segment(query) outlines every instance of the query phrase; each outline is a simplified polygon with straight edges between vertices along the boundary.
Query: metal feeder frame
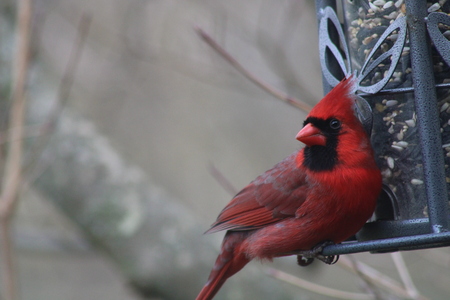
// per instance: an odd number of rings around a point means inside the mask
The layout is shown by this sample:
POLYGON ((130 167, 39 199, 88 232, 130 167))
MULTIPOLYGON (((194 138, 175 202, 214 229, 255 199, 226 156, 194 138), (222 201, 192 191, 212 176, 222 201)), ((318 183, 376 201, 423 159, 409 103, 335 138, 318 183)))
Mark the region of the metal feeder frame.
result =
MULTIPOLYGON (((341 244, 324 247, 322 254, 327 255, 337 255, 369 251, 382 253, 403 250, 409 250, 441 247, 450 245, 449 219, 448 209, 449 203, 445 177, 444 158, 442 146, 436 90, 442 88, 450 88, 450 84, 435 84, 433 65, 431 57, 430 38, 446 63, 450 66, 450 43, 437 28, 437 23, 444 23, 450 26, 450 17, 443 13, 433 12, 428 14, 426 1, 416 0, 406 0, 406 15, 400 20, 396 20, 399 30, 407 30, 404 36, 409 36, 413 87, 393 89, 383 89, 394 71, 395 66, 389 70, 388 75, 379 82, 369 88, 361 87, 359 96, 413 92, 422 157, 425 191, 427 198, 428 218, 371 222, 366 224, 359 234, 363 236, 363 241, 348 241, 341 244)), ((337 9, 336 1, 326 0, 316 0, 316 11, 319 24, 319 49, 322 68, 324 92, 326 93, 334 87, 345 74, 351 73, 348 46, 341 44, 345 39, 344 31, 336 13, 337 9), (331 21, 336 29, 329 33, 327 28, 331 21), (327 60, 330 53, 334 56, 334 60, 327 60), (341 78, 337 78, 332 74, 342 74, 341 78), (343 53, 347 59, 341 58, 343 53)), ((390 56, 401 55, 403 45, 392 47, 384 57, 379 59, 378 63, 390 56)))

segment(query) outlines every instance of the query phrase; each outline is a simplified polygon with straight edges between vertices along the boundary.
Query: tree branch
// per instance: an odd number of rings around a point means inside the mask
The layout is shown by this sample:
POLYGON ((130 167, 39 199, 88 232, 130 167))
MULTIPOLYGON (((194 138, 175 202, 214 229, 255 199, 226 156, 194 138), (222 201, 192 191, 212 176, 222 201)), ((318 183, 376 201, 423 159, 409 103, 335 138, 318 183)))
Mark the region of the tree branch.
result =
MULTIPOLYGON (((48 116, 41 126, 39 132, 41 133, 40 137, 32 146, 30 150, 29 148, 30 156, 34 159, 29 163, 28 163, 24 171, 27 173, 27 178, 28 182, 32 182, 40 173, 44 166, 38 162, 42 152, 46 146, 51 135, 50 134, 58 120, 59 117, 68 100, 73 83, 76 71, 89 30, 92 20, 92 16, 86 13, 83 13, 78 24, 76 37, 74 40, 65 69, 58 87, 57 100, 51 110, 49 111, 48 116)), ((0 144, 1 142, 1 135, 0 137, 0 144)))
POLYGON ((267 83, 262 80, 242 66, 236 59, 223 48, 208 34, 201 28, 196 25, 194 28, 201 38, 220 55, 229 63, 240 73, 264 90, 270 94, 283 101, 289 104, 306 112, 309 112, 312 108, 311 106, 298 99, 294 98, 279 90, 267 83))
POLYGON ((402 254, 399 252, 393 252, 395 253, 391 253, 392 260, 393 260, 401 279, 411 299, 421 299, 421 297, 420 293, 414 284, 410 274, 403 259, 402 254))
MULTIPOLYGON (((410 296, 408 292, 400 283, 395 280, 362 262, 361 261, 357 261, 353 264, 349 258, 342 256, 337 263, 337 265, 341 266, 350 271, 356 273, 360 273, 362 274, 373 283, 381 288, 398 297, 409 298, 410 296)), ((425 300, 428 298, 421 296, 417 299, 425 300)))
POLYGON ((26 95, 26 83, 30 52, 30 39, 32 8, 32 4, 31 0, 20 0, 18 6, 17 29, 17 48, 14 60, 13 73, 13 85, 12 104, 9 128, 9 138, 10 142, 7 149, 4 172, 1 185, 0 204, 0 213, 2 248, 2 256, 4 288, 4 296, 5 300, 13 300, 18 298, 17 292, 16 273, 14 263, 14 255, 12 242, 10 234, 10 222, 19 198, 18 196, 21 179, 21 171, 23 144, 23 135, 26 95))
POLYGON ((339 299, 352 300, 372 300, 376 298, 370 294, 356 293, 348 292, 339 290, 316 284, 310 281, 304 280, 300 278, 278 270, 274 269, 269 269, 268 274, 273 277, 283 281, 313 292, 317 294, 323 295, 339 299))

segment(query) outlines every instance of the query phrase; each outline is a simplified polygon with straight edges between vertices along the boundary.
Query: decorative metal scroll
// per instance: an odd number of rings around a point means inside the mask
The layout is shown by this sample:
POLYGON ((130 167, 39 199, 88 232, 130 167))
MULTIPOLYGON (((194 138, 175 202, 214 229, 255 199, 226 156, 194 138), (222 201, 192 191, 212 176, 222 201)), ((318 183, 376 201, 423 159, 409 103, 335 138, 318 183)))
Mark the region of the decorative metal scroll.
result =
MULTIPOLYGON (((401 58, 403 49, 407 40, 407 30, 406 17, 403 16, 398 18, 386 29, 368 55, 366 60, 356 76, 358 79, 358 91, 370 94, 375 94, 382 91, 391 78, 395 71, 398 63, 401 58), (383 73, 384 77, 375 83, 368 85, 362 85, 363 81, 384 61, 390 58, 389 69, 383 73), (395 32, 397 39, 389 49, 381 54, 380 48, 385 42, 388 37, 395 32)), ((342 78, 337 78, 329 68, 328 62, 331 54, 342 72, 346 75, 356 73, 352 68, 350 61, 349 47, 341 24, 334 10, 330 7, 327 7, 321 11, 321 17, 319 27, 319 44, 320 60, 324 77, 328 84, 333 87, 339 83, 342 78), (331 35, 337 33, 337 38, 331 35)), ((431 12, 427 18, 427 27, 429 35, 435 47, 447 65, 450 66, 450 42, 439 29, 440 23, 450 27, 450 16, 444 13, 438 12, 431 12)), ((449 87, 450 84, 438 84, 437 87, 449 87)))
POLYGON ((391 61, 389 69, 383 79, 373 85, 367 86, 363 86, 359 85, 359 90, 367 93, 374 94, 380 91, 388 82, 392 76, 396 68, 402 53, 403 48, 405 43, 407 34, 406 17, 400 17, 387 28, 373 48, 361 69, 360 74, 358 77, 358 85, 381 63, 390 57, 391 57, 391 61), (390 34, 397 30, 397 39, 391 48, 377 57, 375 57, 376 52, 381 49, 380 47, 390 34))
POLYGON ((330 50, 344 74, 348 75, 351 71, 349 50, 343 30, 340 22, 334 10, 330 7, 326 7, 323 12, 319 27, 319 46, 320 60, 322 67, 322 72, 324 77, 331 86, 336 86, 341 80, 341 79, 336 78, 328 68, 327 62, 329 57, 327 55, 330 50), (345 59, 342 55, 338 45, 333 42, 328 27, 329 22, 332 23, 338 34, 345 56, 345 59))
POLYGON ((427 22, 427 28, 430 36, 436 48, 446 63, 450 66, 450 42, 442 33, 439 28, 439 23, 444 24, 450 26, 450 18, 447 14, 439 12, 433 12, 428 15, 427 22))

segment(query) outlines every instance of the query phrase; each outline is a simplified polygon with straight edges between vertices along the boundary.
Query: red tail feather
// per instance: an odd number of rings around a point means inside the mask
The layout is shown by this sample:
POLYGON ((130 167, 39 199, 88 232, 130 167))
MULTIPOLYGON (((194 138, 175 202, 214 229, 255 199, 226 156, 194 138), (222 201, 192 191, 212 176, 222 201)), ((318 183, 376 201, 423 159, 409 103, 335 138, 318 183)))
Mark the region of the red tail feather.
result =
POLYGON ((215 295, 227 279, 243 268, 249 261, 249 260, 239 249, 243 240, 247 237, 247 232, 227 232, 220 254, 217 259, 207 282, 195 300, 211 300, 215 295))

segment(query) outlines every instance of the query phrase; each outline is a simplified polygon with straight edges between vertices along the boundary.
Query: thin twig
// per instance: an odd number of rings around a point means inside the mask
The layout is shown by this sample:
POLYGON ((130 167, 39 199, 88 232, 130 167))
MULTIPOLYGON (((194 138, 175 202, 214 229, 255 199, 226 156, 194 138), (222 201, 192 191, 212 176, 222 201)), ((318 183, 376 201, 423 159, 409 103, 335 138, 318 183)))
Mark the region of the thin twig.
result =
POLYGON ((348 259, 349 258, 353 266, 353 268, 356 274, 365 284, 366 289, 373 295, 375 299, 382 299, 379 292, 376 287, 374 281, 365 274, 359 267, 356 260, 353 255, 349 255, 348 259))
POLYGON ((209 163, 208 168, 209 172, 214 179, 218 182, 220 186, 232 196, 236 195, 238 191, 231 183, 222 173, 222 172, 215 167, 213 163, 209 163))
POLYGON ((17 49, 15 59, 13 74, 13 88, 11 114, 8 133, 8 138, 11 142, 8 148, 5 168, 2 182, 0 198, 0 216, 6 216, 11 210, 10 208, 14 205, 16 192, 19 185, 22 154, 22 145, 23 127, 25 107, 25 88, 28 64, 29 62, 29 39, 31 16, 31 0, 22 0, 19 2, 18 17, 18 24, 17 49))
POLYGON ((43 133, 40 139, 35 142, 30 150, 31 156, 35 159, 26 166, 27 179, 29 183, 39 176, 45 167, 39 166, 39 158, 47 144, 50 135, 57 121, 69 98, 70 92, 73 85, 77 65, 78 65, 86 38, 88 34, 92 19, 91 14, 83 13, 77 27, 77 35, 73 43, 69 58, 60 82, 58 89, 57 100, 54 105, 47 118, 48 121, 42 125, 41 132, 43 133))
MULTIPOLYGON (((64 106, 68 99, 74 80, 77 64, 78 66, 85 41, 86 37, 87 37, 92 20, 91 14, 83 13, 77 27, 77 34, 76 38, 73 43, 69 58, 60 83, 58 91, 58 100, 59 106, 64 106)), ((53 112, 52 120, 56 120, 60 113, 60 109, 56 108, 53 112)))
POLYGON ((219 54, 228 62, 238 71, 247 78, 254 83, 270 94, 283 101, 289 104, 306 112, 309 112, 312 108, 311 106, 298 99, 294 98, 279 90, 267 83, 262 80, 242 66, 236 59, 223 48, 208 34, 201 28, 196 25, 194 28, 201 38, 219 54))
POLYGON ((392 260, 393 260, 401 279, 409 295, 412 299, 418 299, 420 298, 420 294, 418 290, 414 284, 403 258, 400 252, 393 252, 395 253, 391 253, 392 260))
MULTIPOLYGON (((375 269, 365 264, 360 261, 356 261, 356 265, 358 272, 362 273, 368 278, 374 282, 379 286, 393 293, 398 296, 403 298, 408 296, 401 284, 391 278, 387 276, 375 269)), ((349 258, 345 257, 341 257, 337 264, 352 272, 357 273, 356 268, 355 270, 354 264, 349 258)))
MULTIPOLYGON (((409 298, 409 294, 401 284, 395 280, 373 268, 359 261, 356 261, 356 265, 359 273, 360 271, 375 284, 380 287, 394 295, 398 297, 409 298)), ((342 255, 340 259, 336 264, 352 272, 357 273, 350 259, 342 255)), ((427 300, 428 298, 420 296, 419 300, 427 300)))
POLYGON ((21 171, 23 143, 23 132, 25 109, 26 87, 25 89, 30 53, 30 40, 32 9, 32 4, 31 0, 21 0, 18 5, 17 30, 17 49, 13 68, 13 88, 11 114, 9 126, 9 133, 11 142, 8 145, 0 196, 0 215, 2 242, 2 256, 4 288, 4 300, 13 300, 18 299, 16 277, 16 272, 14 264, 14 258, 13 243, 11 238, 10 225, 11 219, 19 198, 18 196, 21 179, 21 171))
POLYGON ((0 227, 1 233, 2 268, 3 282, 2 281, 3 291, 2 300, 13 300, 17 299, 17 284, 15 262, 15 257, 12 243, 10 227, 10 222, 2 221, 1 228, 0 227))
MULTIPOLYGON (((22 137, 23 139, 28 138, 37 137, 47 133, 47 126, 43 125, 39 125, 24 126, 23 129, 23 133, 22 137)), ((10 133, 11 130, 5 130, 4 132, 0 132, 0 146, 7 143, 11 142, 18 138, 17 136, 13 136, 10 133)))
POLYGON ((371 300, 375 299, 372 294, 355 293, 343 291, 331 288, 316 284, 281 271, 275 269, 269 268, 267 272, 270 276, 299 287, 313 292, 319 294, 340 299, 353 300, 371 300))

